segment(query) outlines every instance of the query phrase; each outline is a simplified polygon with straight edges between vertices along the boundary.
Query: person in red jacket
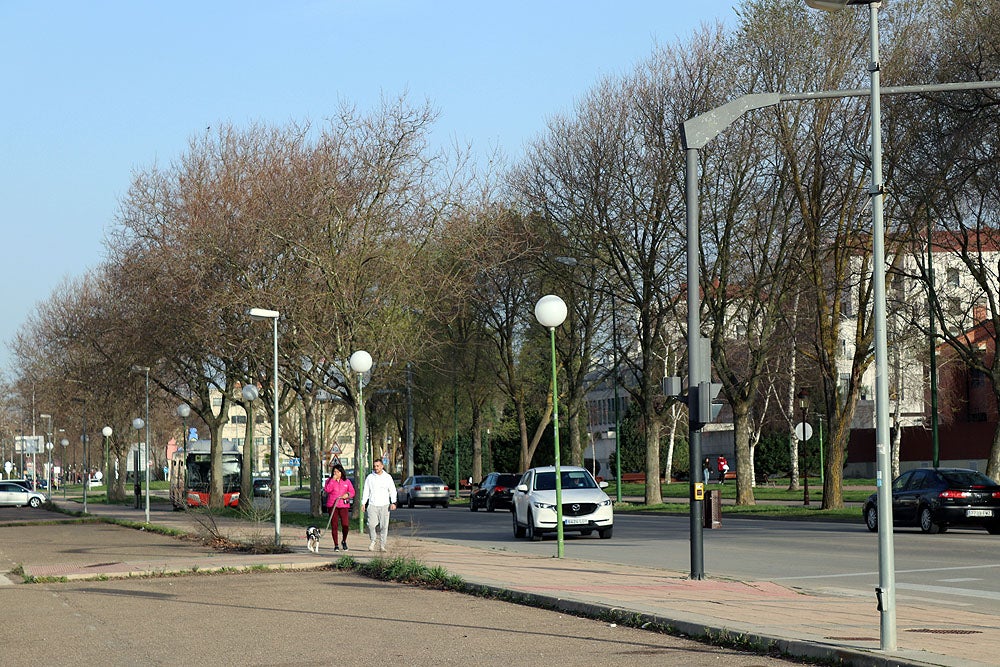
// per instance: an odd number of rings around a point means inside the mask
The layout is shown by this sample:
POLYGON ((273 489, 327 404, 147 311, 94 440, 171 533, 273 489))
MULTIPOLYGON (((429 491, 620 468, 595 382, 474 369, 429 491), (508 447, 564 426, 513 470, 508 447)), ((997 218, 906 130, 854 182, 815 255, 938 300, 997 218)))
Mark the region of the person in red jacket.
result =
POLYGON ((334 464, 331 476, 326 482, 324 488, 326 495, 326 508, 330 515, 331 534, 334 540, 334 551, 348 550, 346 539, 349 529, 349 515, 351 506, 356 493, 352 483, 346 476, 344 469, 341 464, 334 464), (337 539, 338 527, 342 533, 341 542, 338 547, 337 539))
POLYGON ((724 484, 726 475, 729 470, 729 466, 727 461, 724 456, 719 456, 717 465, 719 474, 719 478, 720 484, 724 484))

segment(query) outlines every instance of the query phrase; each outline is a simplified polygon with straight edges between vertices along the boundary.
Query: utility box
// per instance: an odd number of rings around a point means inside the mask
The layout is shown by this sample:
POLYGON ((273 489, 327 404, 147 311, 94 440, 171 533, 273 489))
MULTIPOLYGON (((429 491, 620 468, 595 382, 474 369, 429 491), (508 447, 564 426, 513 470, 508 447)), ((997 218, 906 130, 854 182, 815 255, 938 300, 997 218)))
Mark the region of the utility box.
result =
POLYGON ((713 529, 721 528, 721 491, 717 489, 713 490, 706 490, 704 495, 703 518, 703 522, 704 528, 713 529))

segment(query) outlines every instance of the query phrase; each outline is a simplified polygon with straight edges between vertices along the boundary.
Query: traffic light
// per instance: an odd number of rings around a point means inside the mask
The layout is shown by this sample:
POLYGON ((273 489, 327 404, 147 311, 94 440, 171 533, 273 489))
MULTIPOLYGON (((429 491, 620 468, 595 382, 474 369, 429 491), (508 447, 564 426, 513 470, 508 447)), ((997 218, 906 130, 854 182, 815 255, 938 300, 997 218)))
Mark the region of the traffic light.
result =
MULTIPOLYGON (((689 417, 694 421, 703 424, 711 423, 717 418, 722 407, 721 403, 717 403, 713 402, 720 392, 722 387, 721 383, 715 383, 703 381, 698 384, 696 400, 696 410, 692 410, 693 414, 689 417)), ((689 405, 689 409, 693 406, 689 405)))

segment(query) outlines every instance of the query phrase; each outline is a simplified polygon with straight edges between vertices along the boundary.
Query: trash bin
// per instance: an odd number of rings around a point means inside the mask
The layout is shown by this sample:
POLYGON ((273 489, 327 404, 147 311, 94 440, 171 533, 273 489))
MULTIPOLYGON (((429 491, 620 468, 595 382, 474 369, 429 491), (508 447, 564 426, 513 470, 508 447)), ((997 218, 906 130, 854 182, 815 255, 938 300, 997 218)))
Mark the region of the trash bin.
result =
POLYGON ((704 528, 713 529, 721 528, 721 491, 717 489, 713 490, 706 490, 704 495, 703 518, 703 524, 704 528))

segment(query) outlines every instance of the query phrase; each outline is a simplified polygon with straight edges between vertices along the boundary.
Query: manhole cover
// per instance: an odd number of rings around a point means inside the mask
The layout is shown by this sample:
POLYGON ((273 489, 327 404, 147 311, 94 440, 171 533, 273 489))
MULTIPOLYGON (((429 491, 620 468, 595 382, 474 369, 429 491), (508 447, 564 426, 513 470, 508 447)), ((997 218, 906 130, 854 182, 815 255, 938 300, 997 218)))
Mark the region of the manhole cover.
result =
POLYGON ((911 629, 905 630, 908 632, 938 634, 969 635, 972 634, 981 634, 981 631, 956 629, 941 629, 919 628, 917 629, 911 629))

